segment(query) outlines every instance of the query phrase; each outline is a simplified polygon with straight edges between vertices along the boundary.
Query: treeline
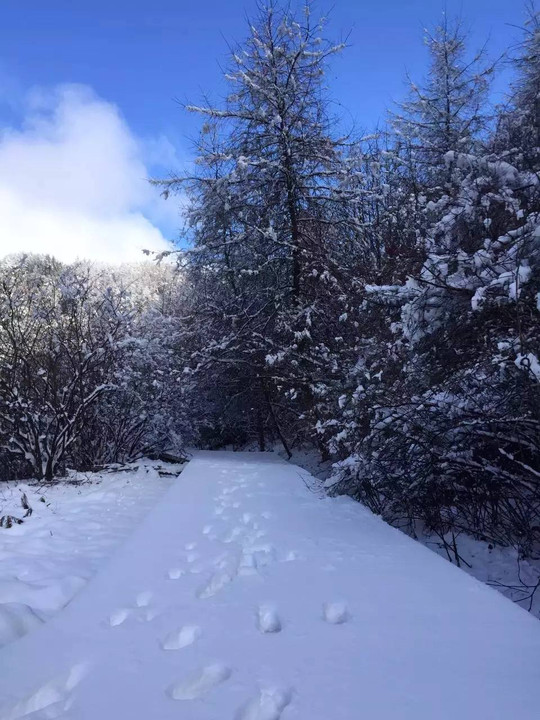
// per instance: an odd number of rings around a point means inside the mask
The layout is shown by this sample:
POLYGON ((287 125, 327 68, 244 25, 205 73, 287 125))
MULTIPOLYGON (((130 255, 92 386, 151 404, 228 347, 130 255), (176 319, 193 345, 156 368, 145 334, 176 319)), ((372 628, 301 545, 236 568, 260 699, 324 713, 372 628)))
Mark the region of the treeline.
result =
POLYGON ((325 87, 327 63, 344 48, 325 39, 322 22, 273 6, 252 23, 247 41, 233 53, 226 77, 231 90, 222 107, 189 107, 203 118, 194 176, 170 178, 161 188, 187 194, 192 250, 182 255, 183 271, 190 286, 185 348, 198 395, 190 413, 207 444, 282 442, 286 450, 303 443, 317 444, 322 456, 336 461, 333 491, 351 494, 395 524, 424 527, 441 535, 462 529, 530 553, 540 534, 540 27, 538 15, 531 11, 513 62, 513 82, 506 106, 494 109, 489 104, 490 83, 496 68, 481 54, 470 54, 460 25, 445 20, 426 39, 430 57, 426 80, 411 83, 406 99, 389 118, 387 128, 362 139, 340 135, 344 124, 332 117, 325 87))
MULTIPOLYGON (((531 553, 540 535, 540 22, 532 10, 513 58, 513 81, 506 105, 493 109, 488 102, 494 68, 481 53, 471 55, 459 23, 445 22, 426 38, 431 60, 425 81, 414 83, 384 129, 362 138, 343 133, 343 123, 332 116, 324 82, 328 63, 344 47, 324 39, 323 24, 272 5, 251 24, 248 40, 232 54, 226 77, 231 89, 222 107, 188 107, 203 117, 194 173, 156 182, 166 195, 180 192, 186 202, 188 251, 180 251, 175 275, 165 266, 152 271, 167 277, 167 300, 143 281, 135 293, 109 271, 98 274, 83 267, 43 270, 37 263, 25 285, 14 284, 24 303, 44 304, 53 319, 40 324, 39 345, 55 360, 26 362, 33 352, 16 350, 4 311, 0 352, 10 357, 1 388, 17 373, 17 396, 4 389, 0 402, 17 409, 2 412, 2 431, 9 456, 36 468, 36 453, 27 447, 26 404, 36 403, 45 418, 37 436, 51 454, 48 437, 66 424, 80 429, 63 457, 80 464, 124 458, 174 440, 174 433, 206 447, 282 444, 286 452, 305 444, 316 445, 324 459, 334 459, 333 491, 351 494, 391 522, 414 529, 420 525, 442 537, 460 530, 531 553), (54 273, 89 277, 88 304, 73 321, 54 273), (111 432, 121 423, 137 428, 136 417, 143 424, 130 452, 117 450, 111 432), (90 362, 92 380, 78 390, 81 364, 93 348, 102 348, 90 362), (81 410, 77 416, 62 407, 73 386, 81 410), (64 352, 57 335, 78 350, 64 352), (63 380, 49 380, 53 366, 63 380), (46 391, 56 393, 52 411, 46 391), (24 434, 13 435, 14 421, 24 434)), ((22 272, 17 265, 4 266, 3 303, 7 303, 10 273, 22 272)), ((19 326, 36 311, 23 309, 19 326)))

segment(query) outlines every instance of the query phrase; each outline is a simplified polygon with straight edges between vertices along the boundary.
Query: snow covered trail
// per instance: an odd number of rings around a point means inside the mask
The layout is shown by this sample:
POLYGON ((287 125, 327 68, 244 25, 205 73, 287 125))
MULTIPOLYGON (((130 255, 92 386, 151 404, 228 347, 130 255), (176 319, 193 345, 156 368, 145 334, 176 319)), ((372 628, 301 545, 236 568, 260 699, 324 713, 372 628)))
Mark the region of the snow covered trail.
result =
POLYGON ((110 561, 61 613, 33 632, 0 651, 0 719, 141 720, 280 720, 451 720, 537 719, 540 681, 540 624, 523 610, 389 526, 352 501, 321 499, 301 482, 307 473, 268 454, 200 453, 110 561))

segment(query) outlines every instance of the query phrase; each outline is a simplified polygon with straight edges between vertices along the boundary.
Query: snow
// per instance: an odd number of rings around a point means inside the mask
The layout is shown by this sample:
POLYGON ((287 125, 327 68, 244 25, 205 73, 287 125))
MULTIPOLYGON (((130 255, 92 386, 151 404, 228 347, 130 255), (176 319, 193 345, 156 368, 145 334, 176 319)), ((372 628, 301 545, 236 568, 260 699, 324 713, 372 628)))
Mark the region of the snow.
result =
MULTIPOLYGON (((461 568, 470 575, 498 590, 498 591, 540 619, 540 562, 536 559, 523 560, 517 548, 496 546, 486 541, 461 533, 454 537, 449 534, 445 538, 448 548, 455 542, 460 558, 461 568)), ((418 540, 447 560, 448 555, 440 538, 427 534, 419 533, 418 540)))
POLYGON ((536 380, 540 381, 540 362, 537 356, 533 353, 529 353, 525 355, 519 353, 516 358, 515 362, 516 366, 529 372, 536 378, 536 380))
POLYGON ((60 614, 0 651, 0 720, 63 717, 73 720, 113 719, 266 720, 292 719, 331 720, 422 720, 537 719, 540 678, 540 624, 531 615, 370 513, 367 509, 347 498, 327 499, 312 491, 317 482, 305 472, 270 453, 200 453, 111 558, 60 614))
POLYGON ((20 498, 25 493, 33 513, 22 524, 0 531, 0 646, 10 642, 51 617, 66 605, 96 571, 103 561, 171 484, 170 478, 161 478, 154 467, 148 464, 130 466, 132 471, 111 474, 73 475, 68 481, 53 485, 42 484, 6 483, 0 490, 0 515, 9 514, 22 518, 20 498))

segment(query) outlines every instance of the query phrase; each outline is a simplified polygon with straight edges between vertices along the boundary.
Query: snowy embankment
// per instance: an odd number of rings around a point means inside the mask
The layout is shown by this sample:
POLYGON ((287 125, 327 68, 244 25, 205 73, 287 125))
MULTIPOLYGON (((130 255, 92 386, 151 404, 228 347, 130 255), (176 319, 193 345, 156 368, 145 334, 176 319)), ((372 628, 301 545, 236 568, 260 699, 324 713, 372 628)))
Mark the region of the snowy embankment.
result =
MULTIPOLYGON (((540 561, 538 557, 523 559, 516 547, 500 546, 471 536, 463 532, 446 534, 443 543, 441 538, 422 529, 418 524, 413 538, 449 562, 456 564, 454 545, 459 555, 459 567, 465 572, 495 589, 540 620, 540 561)), ((328 491, 336 480, 332 476, 332 461, 321 462, 317 451, 305 449, 301 450, 295 449, 291 460, 319 479, 322 486, 328 491)), ((276 445, 274 449, 282 458, 286 457, 280 446, 276 445)), ((400 529, 410 537, 410 528, 406 526, 400 529)))
POLYGON ((445 559, 455 563, 455 555, 451 550, 455 540, 462 570, 497 590, 504 596, 532 614, 535 618, 540 618, 540 562, 538 558, 525 560, 521 558, 517 549, 512 547, 495 546, 488 542, 474 538, 461 532, 454 537, 450 533, 446 537, 446 547, 437 536, 426 534, 419 535, 418 540, 445 559))
POLYGON ((364 508, 347 499, 324 499, 310 490, 311 477, 293 465, 259 454, 207 453, 198 455, 113 557, 63 611, 36 630, 0 651, 0 719, 68 717, 72 720, 135 720, 188 718, 192 720, 305 720, 424 720, 537 719, 540 678, 540 624, 526 612, 381 521, 364 508))
POLYGON ((154 464, 144 463, 130 466, 122 472, 95 474, 72 474, 67 480, 53 485, 45 483, 5 483, 0 486, 0 517, 23 518, 26 512, 21 505, 21 499, 25 494, 32 512, 20 525, 12 519, 10 528, 0 528, 0 648, 48 619, 65 606, 84 585, 118 544, 128 535, 171 483, 171 476, 160 477, 154 464))

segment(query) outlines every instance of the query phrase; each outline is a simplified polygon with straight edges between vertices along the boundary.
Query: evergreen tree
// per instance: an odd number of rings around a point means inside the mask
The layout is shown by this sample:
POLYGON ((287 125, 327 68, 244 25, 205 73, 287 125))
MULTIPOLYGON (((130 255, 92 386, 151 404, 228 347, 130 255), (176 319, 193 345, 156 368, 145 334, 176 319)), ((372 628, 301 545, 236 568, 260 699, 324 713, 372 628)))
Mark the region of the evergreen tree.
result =
POLYGON ((409 81, 409 96, 392 116, 393 127, 398 139, 397 145, 417 190, 421 192, 426 188, 431 191, 450 182, 452 175, 452 163, 448 153, 474 153, 488 126, 489 119, 485 111, 489 81, 495 66, 485 62, 483 50, 468 59, 465 35, 458 20, 451 24, 444 15, 442 23, 431 33, 426 31, 425 42, 429 51, 430 65, 427 78, 423 86, 409 81))
MULTIPOLYGON (((202 334, 212 339, 209 345, 200 348, 193 358, 199 372, 206 367, 220 374, 245 419, 246 432, 257 426, 261 447, 266 425, 286 443, 277 407, 286 392, 291 403, 299 396, 311 397, 314 382, 299 370, 306 349, 313 341, 311 327, 318 314, 323 319, 327 308, 315 310, 312 296, 325 284, 336 294, 335 259, 344 249, 338 227, 342 220, 339 182, 343 172, 340 140, 333 137, 322 84, 327 60, 342 48, 321 38, 322 22, 313 23, 307 5, 301 18, 270 4, 252 25, 245 45, 231 56, 232 69, 225 75, 232 87, 224 108, 189 107, 210 120, 203 128, 197 161, 201 172, 197 177, 175 178, 163 183, 167 192, 187 185, 192 204, 189 210, 195 251, 187 255, 192 278, 203 295, 198 313, 211 330, 202 334), (288 367, 284 375, 278 367, 286 359, 288 367)), ((289 423, 296 411, 285 411, 289 423)), ((313 371, 314 362, 306 361, 313 371)))

